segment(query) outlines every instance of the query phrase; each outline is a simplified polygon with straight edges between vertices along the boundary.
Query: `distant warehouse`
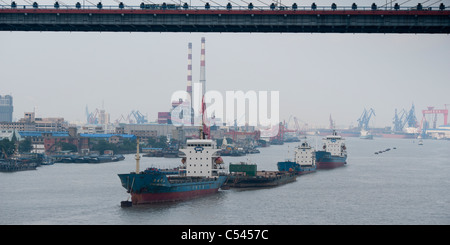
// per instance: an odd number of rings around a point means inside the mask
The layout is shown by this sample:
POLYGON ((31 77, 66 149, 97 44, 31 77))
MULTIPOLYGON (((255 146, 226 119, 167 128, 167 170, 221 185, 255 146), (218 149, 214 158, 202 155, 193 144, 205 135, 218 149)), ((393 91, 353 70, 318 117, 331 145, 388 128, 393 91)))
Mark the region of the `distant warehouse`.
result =
POLYGON ((123 134, 80 134, 80 137, 94 139, 103 139, 109 142, 110 143, 118 143, 122 141, 124 139, 135 140, 137 136, 133 135, 123 134))

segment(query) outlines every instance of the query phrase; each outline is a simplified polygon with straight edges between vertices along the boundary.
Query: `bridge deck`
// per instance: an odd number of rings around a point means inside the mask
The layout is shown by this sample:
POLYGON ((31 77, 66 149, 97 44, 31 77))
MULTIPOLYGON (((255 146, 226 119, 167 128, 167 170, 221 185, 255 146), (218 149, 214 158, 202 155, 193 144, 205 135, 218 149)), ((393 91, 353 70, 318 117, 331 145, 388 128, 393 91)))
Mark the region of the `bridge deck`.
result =
POLYGON ((176 9, 172 10, 131 8, 127 9, 103 9, 93 8, 89 9, 47 8, 0 8, 0 30, 7 31, 95 31, 130 32, 267 32, 282 32, 293 33, 308 32, 339 33, 450 33, 450 10, 354 10, 350 9, 330 10, 254 10, 242 9, 236 10, 214 9, 176 9))

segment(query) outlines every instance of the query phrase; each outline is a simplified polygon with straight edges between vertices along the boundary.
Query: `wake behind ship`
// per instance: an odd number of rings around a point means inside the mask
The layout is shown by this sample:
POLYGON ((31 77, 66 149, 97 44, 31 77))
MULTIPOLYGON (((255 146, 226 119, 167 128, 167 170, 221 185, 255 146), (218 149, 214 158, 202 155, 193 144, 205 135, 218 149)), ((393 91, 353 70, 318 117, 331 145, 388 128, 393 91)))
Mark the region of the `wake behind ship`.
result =
POLYGON ((137 167, 137 171, 127 174, 119 174, 122 185, 131 195, 131 202, 133 205, 186 200, 218 192, 219 188, 223 185, 227 178, 222 172, 222 168, 223 161, 217 153, 220 149, 217 148, 215 141, 208 139, 198 139, 196 140, 188 140, 186 149, 181 149, 187 156, 181 159, 183 165, 179 168, 172 171, 165 171, 153 168, 140 172, 138 168, 139 164, 139 152, 136 157, 137 167))

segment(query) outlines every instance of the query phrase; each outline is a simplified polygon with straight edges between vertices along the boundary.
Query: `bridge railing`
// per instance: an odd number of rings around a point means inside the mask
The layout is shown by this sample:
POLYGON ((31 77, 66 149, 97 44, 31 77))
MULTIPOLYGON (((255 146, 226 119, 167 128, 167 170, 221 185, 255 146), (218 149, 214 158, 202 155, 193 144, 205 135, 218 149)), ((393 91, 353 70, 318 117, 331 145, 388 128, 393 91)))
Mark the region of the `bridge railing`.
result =
POLYGON ((0 4, 0 9, 62 9, 66 10, 73 9, 80 9, 97 10, 101 9, 116 10, 122 9, 129 10, 192 10, 226 10, 233 11, 238 10, 264 11, 307 11, 314 10, 323 11, 327 10, 348 11, 375 11, 379 10, 406 11, 416 10, 429 11, 434 11, 445 10, 446 6, 442 4, 438 6, 428 6, 424 7, 420 6, 396 6, 350 6, 336 6, 338 5, 322 6, 275 6, 271 5, 265 6, 241 6, 231 5, 231 7, 226 5, 216 6, 211 5, 207 6, 194 6, 171 4, 164 5, 160 4, 129 5, 125 4, 121 5, 102 5, 100 2, 96 5, 78 3, 71 5, 61 4, 57 5, 39 5, 36 1, 35 4, 29 5, 24 5, 12 4, 10 5, 0 4))

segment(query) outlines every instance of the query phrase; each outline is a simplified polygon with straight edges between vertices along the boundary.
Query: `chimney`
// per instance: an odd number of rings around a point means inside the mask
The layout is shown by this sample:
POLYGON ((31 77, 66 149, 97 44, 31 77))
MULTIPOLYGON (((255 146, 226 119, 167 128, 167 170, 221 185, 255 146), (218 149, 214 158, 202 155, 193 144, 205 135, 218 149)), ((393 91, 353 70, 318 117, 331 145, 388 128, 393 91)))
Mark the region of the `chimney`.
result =
POLYGON ((206 88, 205 87, 205 54, 205 39, 206 38, 202 37, 201 42, 201 53, 200 70, 200 82, 202 85, 202 99, 205 93, 206 88))
POLYGON ((191 102, 192 100, 192 43, 188 43, 188 65, 187 82, 187 92, 191 97, 191 102))

